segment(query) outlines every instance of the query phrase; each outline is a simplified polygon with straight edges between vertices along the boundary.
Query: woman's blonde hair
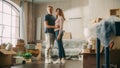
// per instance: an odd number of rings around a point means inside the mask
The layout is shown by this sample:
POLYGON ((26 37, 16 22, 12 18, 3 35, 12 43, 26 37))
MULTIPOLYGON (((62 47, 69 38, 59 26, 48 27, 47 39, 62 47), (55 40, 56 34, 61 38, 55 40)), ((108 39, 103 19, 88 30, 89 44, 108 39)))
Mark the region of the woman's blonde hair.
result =
MULTIPOLYGON (((65 17, 62 9, 58 8, 57 7, 56 11, 59 11, 59 15, 63 17, 64 21, 65 19, 65 17)), ((56 18, 58 18, 58 15, 56 15, 56 18)))

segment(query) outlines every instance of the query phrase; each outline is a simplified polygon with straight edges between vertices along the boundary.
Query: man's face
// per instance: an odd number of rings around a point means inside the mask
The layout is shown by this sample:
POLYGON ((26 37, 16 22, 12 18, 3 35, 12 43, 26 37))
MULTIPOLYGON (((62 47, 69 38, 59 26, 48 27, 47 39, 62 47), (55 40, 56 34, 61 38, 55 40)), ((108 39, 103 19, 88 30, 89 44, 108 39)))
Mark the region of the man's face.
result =
POLYGON ((51 7, 47 7, 47 12, 51 14, 52 14, 53 8, 51 7))

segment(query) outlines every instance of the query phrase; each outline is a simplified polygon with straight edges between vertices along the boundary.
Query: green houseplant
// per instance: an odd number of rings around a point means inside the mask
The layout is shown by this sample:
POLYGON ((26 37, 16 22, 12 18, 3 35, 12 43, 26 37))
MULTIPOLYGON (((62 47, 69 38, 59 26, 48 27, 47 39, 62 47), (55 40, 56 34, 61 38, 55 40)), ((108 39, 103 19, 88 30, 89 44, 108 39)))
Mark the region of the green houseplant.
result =
POLYGON ((23 56, 25 59, 30 59, 32 56, 32 54, 28 52, 26 53, 24 53, 23 56))

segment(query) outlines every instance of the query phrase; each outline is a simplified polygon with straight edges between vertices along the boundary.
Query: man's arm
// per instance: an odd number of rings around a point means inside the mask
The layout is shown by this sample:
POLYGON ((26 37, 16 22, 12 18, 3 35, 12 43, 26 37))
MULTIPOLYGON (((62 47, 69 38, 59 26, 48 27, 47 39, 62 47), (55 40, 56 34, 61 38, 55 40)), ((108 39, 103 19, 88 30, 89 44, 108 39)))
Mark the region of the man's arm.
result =
POLYGON ((46 21, 45 20, 44 24, 46 28, 57 28, 55 26, 51 26, 47 24, 49 23, 46 21))

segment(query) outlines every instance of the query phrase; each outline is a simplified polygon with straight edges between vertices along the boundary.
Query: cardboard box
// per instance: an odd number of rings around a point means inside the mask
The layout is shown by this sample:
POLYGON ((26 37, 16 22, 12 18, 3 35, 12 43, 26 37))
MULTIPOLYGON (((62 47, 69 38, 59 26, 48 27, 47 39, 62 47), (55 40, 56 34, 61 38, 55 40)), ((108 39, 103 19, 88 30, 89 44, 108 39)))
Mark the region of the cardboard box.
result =
POLYGON ((27 51, 27 52, 32 54, 32 56, 37 57, 39 54, 39 49, 30 49, 25 51, 27 51))
POLYGON ((20 46, 24 47, 25 43, 23 39, 18 39, 17 41, 17 45, 20 46))
POLYGON ((41 43, 37 43, 37 46, 36 44, 35 49, 39 49, 39 53, 37 57, 36 58, 37 60, 41 60, 41 56, 42 44, 41 43))
POLYGON ((69 32, 64 32, 63 37, 63 39, 71 39, 71 33, 69 32))
POLYGON ((35 49, 35 44, 28 44, 24 47, 27 49, 35 49))
POLYGON ((16 52, 12 51, 13 50, 9 51, 8 51, 4 49, 0 49, 0 66, 7 66, 12 65, 12 55, 16 54, 16 52))
POLYGON ((19 47, 15 46, 17 47, 13 47, 13 50, 17 53, 21 53, 22 54, 26 52, 26 51, 25 47, 19 47))
POLYGON ((13 59, 13 64, 22 64, 25 59, 23 58, 25 57, 18 56, 14 56, 13 59))
POLYGON ((83 53, 91 53, 91 50, 87 48, 85 49, 84 49, 83 53))

